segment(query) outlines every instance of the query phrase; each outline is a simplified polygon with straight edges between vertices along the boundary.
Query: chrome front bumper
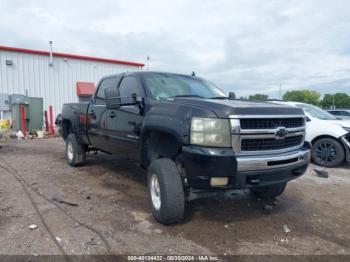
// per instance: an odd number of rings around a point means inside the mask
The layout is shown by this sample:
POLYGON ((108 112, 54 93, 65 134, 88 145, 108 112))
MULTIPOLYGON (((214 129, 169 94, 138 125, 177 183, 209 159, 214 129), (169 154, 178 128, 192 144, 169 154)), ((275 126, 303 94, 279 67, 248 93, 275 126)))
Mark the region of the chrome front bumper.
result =
POLYGON ((237 172, 255 171, 272 170, 270 169, 284 168, 288 167, 292 168, 295 166, 307 165, 310 161, 311 156, 310 149, 304 147, 303 150, 299 149, 296 151, 287 152, 282 154, 267 155, 253 156, 237 156, 237 172))

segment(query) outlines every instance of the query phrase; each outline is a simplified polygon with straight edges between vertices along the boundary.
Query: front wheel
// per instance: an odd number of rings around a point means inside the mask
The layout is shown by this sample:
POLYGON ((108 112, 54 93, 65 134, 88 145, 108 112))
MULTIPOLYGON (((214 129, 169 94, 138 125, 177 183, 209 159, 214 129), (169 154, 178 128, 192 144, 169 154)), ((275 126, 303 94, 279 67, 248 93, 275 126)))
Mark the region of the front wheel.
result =
POLYGON ((69 165, 73 167, 78 166, 76 165, 82 164, 85 160, 86 156, 86 152, 84 146, 79 143, 78 142, 76 138, 75 134, 69 134, 67 138, 66 139, 66 157, 69 165))
POLYGON ((181 221, 184 215, 185 199, 183 185, 180 175, 175 163, 170 159, 163 158, 152 161, 148 171, 148 185, 149 199, 152 210, 153 216, 159 223, 167 225, 177 223, 181 221))
POLYGON ((267 186, 259 187, 258 187, 251 189, 252 193, 257 197, 263 199, 274 198, 282 194, 284 191, 286 187, 287 183, 285 182, 283 183, 281 183, 267 186))
POLYGON ((312 160, 317 164, 321 166, 330 167, 335 167, 339 165, 344 161, 345 157, 345 152, 343 147, 339 141, 335 139, 331 138, 322 138, 318 140, 312 145, 312 160))

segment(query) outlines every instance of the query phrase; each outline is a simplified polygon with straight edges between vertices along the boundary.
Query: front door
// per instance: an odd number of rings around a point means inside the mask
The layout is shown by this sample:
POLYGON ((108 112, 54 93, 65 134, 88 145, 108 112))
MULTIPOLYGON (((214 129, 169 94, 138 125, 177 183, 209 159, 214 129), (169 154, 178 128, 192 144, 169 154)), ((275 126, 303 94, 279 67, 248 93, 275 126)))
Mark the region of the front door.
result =
POLYGON ((103 78, 98 86, 98 87, 94 97, 91 102, 88 111, 88 132, 89 140, 92 146, 98 149, 108 152, 107 147, 106 127, 107 115, 106 102, 104 90, 110 87, 116 87, 116 77, 103 78))
MULTIPOLYGON (((115 153, 123 155, 132 159, 136 160, 140 159, 138 146, 139 142, 139 138, 143 119, 144 118, 138 105, 130 105, 126 106, 122 106, 118 109, 107 109, 107 130, 109 142, 109 150, 115 153)), ((145 96, 141 85, 138 79, 132 76, 125 76, 122 80, 119 86, 119 90, 122 104, 125 100, 129 101, 133 93, 137 94, 139 96, 145 96)))

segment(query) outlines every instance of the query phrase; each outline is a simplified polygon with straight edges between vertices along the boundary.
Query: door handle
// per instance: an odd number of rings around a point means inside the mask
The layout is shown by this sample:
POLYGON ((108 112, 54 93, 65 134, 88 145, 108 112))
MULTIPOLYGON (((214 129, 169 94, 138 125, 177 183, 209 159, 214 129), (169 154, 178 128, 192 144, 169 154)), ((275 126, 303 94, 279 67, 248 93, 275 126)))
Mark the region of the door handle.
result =
POLYGON ((107 115, 111 118, 113 118, 117 116, 113 110, 112 112, 107 115))
POLYGON ((94 110, 90 110, 89 114, 91 115, 92 119, 96 119, 96 115, 94 110))

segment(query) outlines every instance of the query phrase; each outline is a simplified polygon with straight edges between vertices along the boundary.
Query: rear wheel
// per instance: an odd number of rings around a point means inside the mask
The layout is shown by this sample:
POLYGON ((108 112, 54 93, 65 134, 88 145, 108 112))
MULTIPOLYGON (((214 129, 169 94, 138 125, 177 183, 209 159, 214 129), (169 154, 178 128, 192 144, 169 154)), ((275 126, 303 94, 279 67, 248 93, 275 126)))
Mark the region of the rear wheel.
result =
POLYGON ((184 191, 181 177, 174 162, 170 159, 164 158, 159 159, 153 160, 148 170, 148 184, 149 200, 154 218, 160 223, 165 225, 177 223, 183 219, 185 203, 184 191))
POLYGON ((273 198, 274 198, 282 194, 284 191, 286 187, 287 183, 285 182, 283 183, 282 183, 266 186, 253 188, 251 191, 256 197, 264 199, 273 198))
POLYGON ((316 164, 327 167, 334 167, 339 165, 344 161, 345 157, 345 152, 343 147, 340 143, 340 142, 335 139, 331 138, 322 138, 318 140, 312 145, 312 159, 316 164))
POLYGON ((66 157, 69 165, 74 167, 78 165, 83 163, 85 161, 86 155, 85 147, 77 142, 76 136, 72 133, 68 135, 66 141, 66 157))

